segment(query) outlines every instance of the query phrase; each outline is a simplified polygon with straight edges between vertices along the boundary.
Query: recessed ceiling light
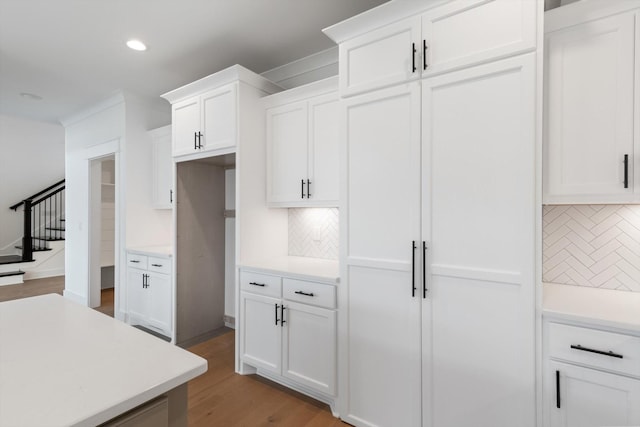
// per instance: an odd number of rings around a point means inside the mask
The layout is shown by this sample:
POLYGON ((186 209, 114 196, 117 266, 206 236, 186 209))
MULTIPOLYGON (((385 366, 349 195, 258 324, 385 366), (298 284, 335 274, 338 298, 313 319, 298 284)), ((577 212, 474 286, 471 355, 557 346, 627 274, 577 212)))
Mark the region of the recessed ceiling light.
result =
POLYGON ((131 39, 126 42, 127 46, 132 49, 138 51, 145 51, 147 48, 145 44, 139 40, 131 39))
POLYGON ((28 93, 24 92, 19 94, 26 99, 37 101, 44 99, 40 96, 32 93, 28 93))

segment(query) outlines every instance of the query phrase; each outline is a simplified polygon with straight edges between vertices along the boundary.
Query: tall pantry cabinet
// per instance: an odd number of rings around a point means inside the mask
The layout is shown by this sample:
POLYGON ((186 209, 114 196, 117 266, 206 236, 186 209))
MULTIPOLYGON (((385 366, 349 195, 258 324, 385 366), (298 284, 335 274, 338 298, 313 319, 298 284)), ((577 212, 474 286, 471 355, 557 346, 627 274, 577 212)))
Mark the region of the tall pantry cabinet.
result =
POLYGON ((535 386, 535 309, 537 205, 537 149, 538 133, 537 38, 543 4, 535 0, 474 1, 462 0, 449 2, 392 2, 324 31, 340 44, 340 85, 345 123, 341 167, 341 256, 339 386, 342 419, 357 426, 494 427, 532 426, 536 425, 535 386))

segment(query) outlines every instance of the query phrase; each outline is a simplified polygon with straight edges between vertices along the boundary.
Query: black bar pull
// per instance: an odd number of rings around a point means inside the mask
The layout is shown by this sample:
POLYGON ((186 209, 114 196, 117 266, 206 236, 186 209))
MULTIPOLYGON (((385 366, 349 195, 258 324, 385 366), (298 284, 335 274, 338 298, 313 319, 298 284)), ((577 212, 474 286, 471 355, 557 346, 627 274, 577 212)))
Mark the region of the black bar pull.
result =
POLYGON ((197 132, 194 132, 194 149, 195 151, 198 147, 197 146, 197 132))
POLYGON ((283 305, 280 306, 281 310, 281 317, 280 321, 281 327, 284 327, 284 323, 286 323, 286 320, 284 318, 284 311, 286 308, 283 303, 283 305))
POLYGON ((307 198, 309 199, 311 197, 310 188, 311 183, 309 179, 307 179, 307 198))
POLYGON ((302 291, 296 291, 293 293, 297 294, 311 297, 314 297, 314 293, 309 293, 302 291))
POLYGON ((143 283, 142 287, 145 288, 147 288, 148 287, 147 282, 147 276, 148 278, 147 274, 143 274, 142 280, 143 278, 143 283))
POLYGON ((201 141, 202 139, 203 134, 200 132, 198 132, 198 147, 199 149, 203 148, 201 141))
POLYGON ((427 293, 426 269, 427 259, 427 246, 425 241, 423 241, 423 261, 422 266, 423 292, 423 298, 426 299, 427 293))
POLYGON ((140 263, 140 261, 138 260, 130 260, 131 263, 140 263))
POLYGON ((571 345, 570 348, 582 351, 589 352, 606 356, 622 359, 623 355, 615 353, 611 351, 603 351, 589 348, 581 346, 582 345, 571 345))
POLYGON ((277 326, 279 321, 278 316, 278 310, 279 306, 276 302, 275 307, 275 325, 277 326))
POLYGON ((561 407, 560 387, 560 374, 559 370, 556 370, 556 408, 560 409, 561 407))
POLYGON ((265 287, 266 285, 261 283, 253 282, 249 282, 250 286, 251 285, 262 287, 265 287))
POLYGON ((174 190, 170 189, 170 203, 173 203, 173 191, 174 190))
POLYGON ((416 62, 416 54, 417 52, 415 43, 412 43, 412 73, 414 73, 417 71, 416 62))
POLYGON ((628 188, 628 168, 629 156, 630 155, 626 154, 624 156, 624 187, 625 189, 628 188))
POLYGON ((303 178, 301 181, 301 198, 304 199, 305 197, 304 189, 305 183, 303 178))
POLYGON ((423 70, 425 70, 428 68, 427 59, 427 53, 428 47, 426 41, 427 40, 423 40, 423 70))
POLYGON ((151 266, 158 267, 162 267, 162 264, 158 264, 152 263, 151 266))
POLYGON ((412 272, 412 297, 415 297, 416 290, 415 277, 415 254, 416 244, 415 240, 413 241, 412 242, 412 262, 411 266, 412 272))

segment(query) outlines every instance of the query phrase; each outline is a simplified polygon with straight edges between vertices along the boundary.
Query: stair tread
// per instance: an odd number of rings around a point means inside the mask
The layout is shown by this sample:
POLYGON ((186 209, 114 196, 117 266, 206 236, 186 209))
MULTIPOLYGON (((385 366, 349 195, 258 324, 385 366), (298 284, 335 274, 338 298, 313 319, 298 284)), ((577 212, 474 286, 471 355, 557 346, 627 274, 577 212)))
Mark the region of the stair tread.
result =
POLYGON ((19 275, 23 275, 26 273, 23 271, 20 270, 16 271, 4 272, 0 273, 0 277, 6 277, 19 275))
MULTIPOLYGON (((53 250, 51 248, 41 247, 35 247, 31 249, 35 252, 44 251, 49 251, 53 250)), ((16 249, 18 249, 22 250, 22 246, 15 246, 16 249)))
POLYGON ((22 262, 22 257, 19 255, 7 255, 5 256, 0 256, 0 265, 18 263, 22 262))
POLYGON ((33 237, 34 240, 49 241, 60 241, 65 240, 64 238, 60 237, 33 237))

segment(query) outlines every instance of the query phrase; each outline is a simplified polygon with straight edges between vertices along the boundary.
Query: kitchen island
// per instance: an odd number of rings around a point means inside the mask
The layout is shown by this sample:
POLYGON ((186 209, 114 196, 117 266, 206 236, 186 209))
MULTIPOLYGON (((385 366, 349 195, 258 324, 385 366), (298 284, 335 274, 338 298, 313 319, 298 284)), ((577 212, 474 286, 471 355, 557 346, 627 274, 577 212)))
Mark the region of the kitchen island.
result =
POLYGON ((150 425, 187 426, 187 395, 186 382, 207 371, 206 360, 98 312, 70 301, 57 294, 45 295, 0 303, 0 426, 95 426, 100 424, 129 426, 150 425))

